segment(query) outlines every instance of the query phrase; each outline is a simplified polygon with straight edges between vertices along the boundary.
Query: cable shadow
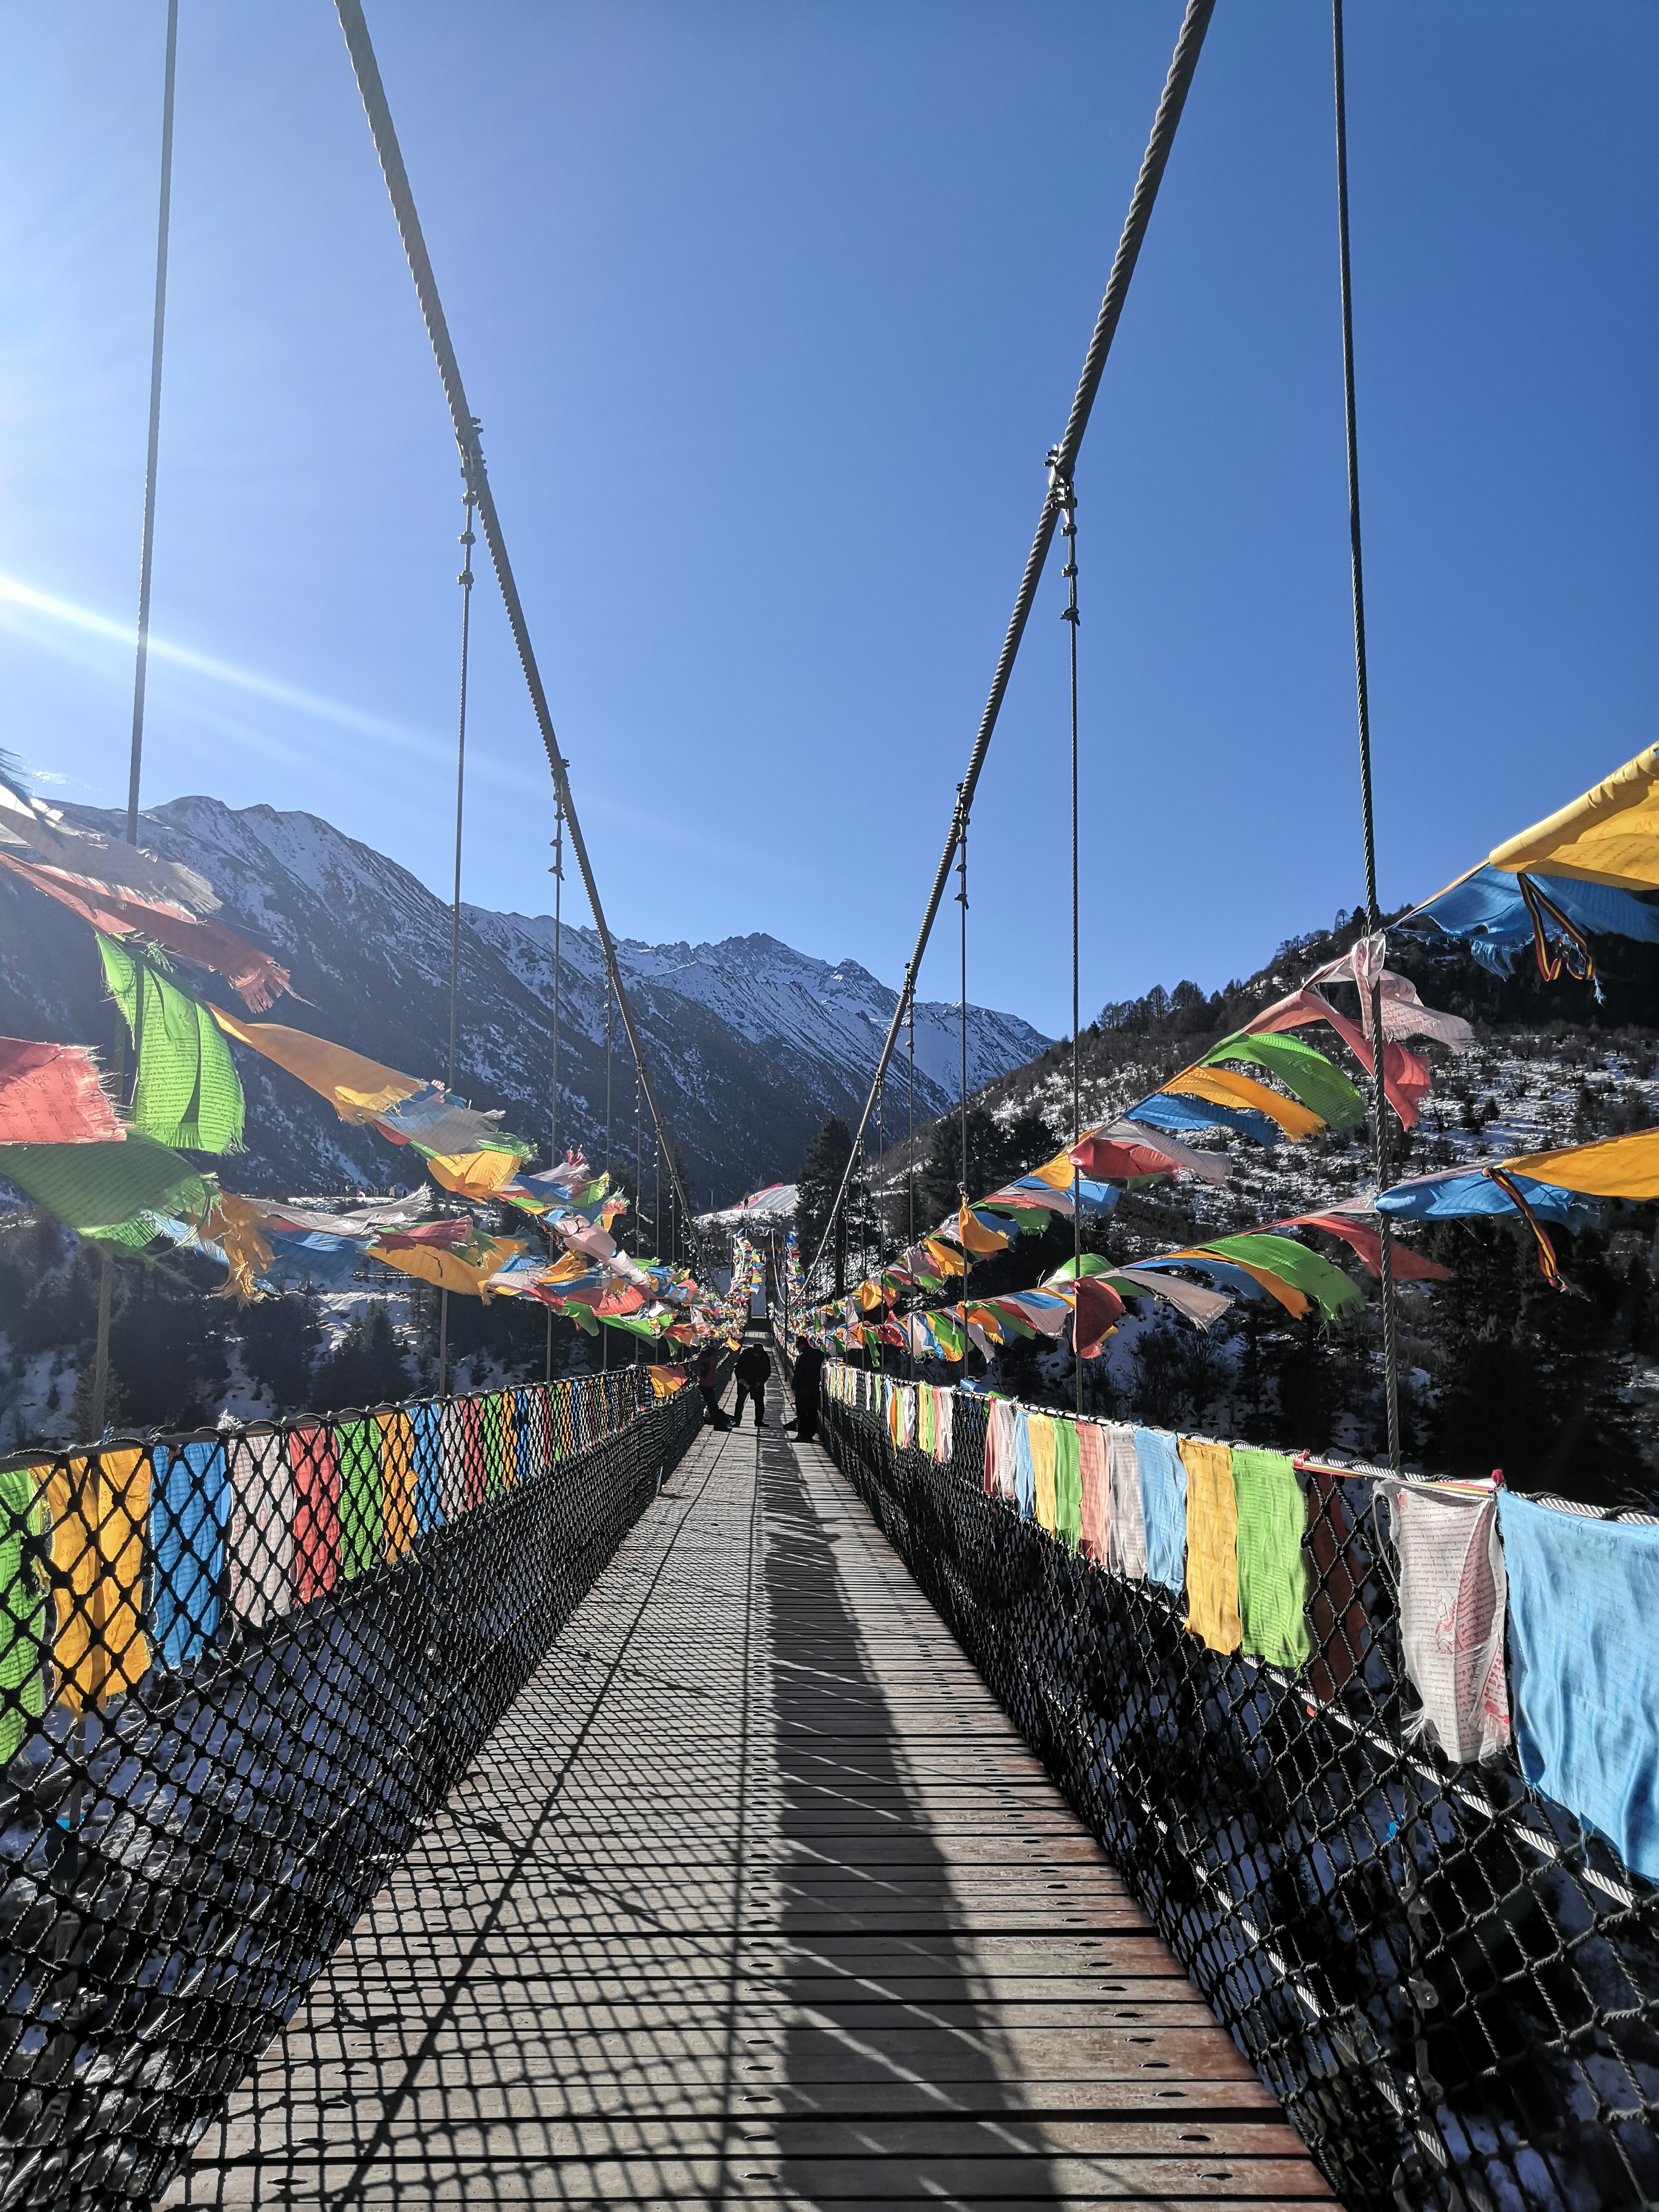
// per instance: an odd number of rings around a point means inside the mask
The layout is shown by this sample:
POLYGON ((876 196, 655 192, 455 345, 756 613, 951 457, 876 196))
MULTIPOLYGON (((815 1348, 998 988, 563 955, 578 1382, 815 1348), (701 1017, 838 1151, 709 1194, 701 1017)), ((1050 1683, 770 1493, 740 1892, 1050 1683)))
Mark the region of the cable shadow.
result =
POLYGON ((1039 2202, 1057 2193, 1023 2112, 1015 2076, 927 1807, 908 1774, 900 1729, 837 1567, 835 1541, 813 1504, 794 1451, 773 1439, 760 1455, 766 1531, 764 1561, 780 1840, 778 1990, 783 2014, 781 2114, 773 2121, 784 2193, 793 2201, 827 2204, 872 2191, 879 2160, 881 2200, 961 2199, 965 2161, 1022 2160, 1022 2195, 1039 2202))

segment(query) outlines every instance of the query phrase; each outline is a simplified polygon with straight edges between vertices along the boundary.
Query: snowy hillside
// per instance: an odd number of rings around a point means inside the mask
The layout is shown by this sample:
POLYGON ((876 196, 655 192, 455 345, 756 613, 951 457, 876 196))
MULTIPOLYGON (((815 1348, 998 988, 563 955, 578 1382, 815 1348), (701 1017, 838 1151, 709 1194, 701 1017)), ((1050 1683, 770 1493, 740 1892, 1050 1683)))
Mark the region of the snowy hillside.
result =
MULTIPOLYGON (((835 968, 764 936, 708 946, 626 945, 623 968, 649 1067, 694 1200, 718 1204, 796 1172, 807 1142, 830 1113, 856 1114, 895 1002, 895 994, 853 963, 835 968)), ((313 816, 263 805, 235 810, 199 795, 171 801, 142 816, 141 843, 161 857, 185 862, 207 878, 225 903, 221 920, 291 968, 295 993, 269 1018, 320 1032, 416 1077, 443 1077, 448 1060, 450 909, 404 868, 313 816)), ((552 1057, 551 921, 464 909, 456 1087, 543 1148, 548 1137, 552 1057)), ((0 1030, 15 1035, 106 1044, 112 1030, 94 946, 86 925, 9 878, 0 884, 0 1030)), ((254 1193, 386 1186, 398 1165, 379 1139, 345 1127, 312 1094, 272 1066, 244 1059, 250 1151, 235 1164, 234 1183, 254 1193)), ((632 1170, 635 1105, 633 1073, 620 1023, 615 1024, 607 1081, 603 970, 595 933, 568 928, 562 960, 558 1135, 603 1155, 609 1090, 613 1164, 632 1170)), ((969 1078, 977 1086, 1029 1061, 1046 1041, 1016 1017, 969 1008, 969 1078)), ((955 1090, 955 1008, 922 1008, 916 1024, 918 1117, 936 1114, 955 1090)), ((70 806, 72 823, 120 836, 117 815, 70 806)), ((217 983, 191 973, 191 984, 222 999, 217 983)))

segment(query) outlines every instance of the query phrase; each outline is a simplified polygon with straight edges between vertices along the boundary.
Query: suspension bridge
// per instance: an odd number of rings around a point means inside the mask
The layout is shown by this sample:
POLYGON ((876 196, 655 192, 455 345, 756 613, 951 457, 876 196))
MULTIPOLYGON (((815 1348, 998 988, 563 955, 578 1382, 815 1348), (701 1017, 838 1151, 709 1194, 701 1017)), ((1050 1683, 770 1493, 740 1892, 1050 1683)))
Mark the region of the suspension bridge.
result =
MULTIPOLYGON (((1396 1231, 1445 1198, 1443 1176, 1395 1182, 1389 1113, 1422 1065, 1399 1045, 1451 1018, 1424 1007, 1383 963, 1370 785, 1340 0, 1334 5, 1340 296, 1367 912, 1359 945, 1109 1129, 1085 1128, 1079 1077, 1076 470, 1214 1, 1188 1, 1011 619, 852 1150, 812 1251, 699 1229, 581 829, 506 538, 360 0, 336 0, 461 457, 464 542, 448 1062, 444 1085, 183 990, 159 947, 267 1012, 289 979, 210 918, 216 904, 137 848, 177 41, 171 1, 131 791, 125 842, 76 840, 42 806, 9 793, 0 862, 99 929, 133 1061, 120 1122, 81 1048, 0 1040, 0 1167, 103 1250, 92 1438, 0 1464, 0 1911, 7 1976, 0 2204, 1075 2203, 1477 2208, 1479 2212, 1659 2203, 1659 1911, 1639 1686, 1609 1676, 1605 1713, 1626 1729, 1632 1784, 1612 1806, 1526 1698, 1529 1546, 1536 1536, 1493 1485, 1430 1483, 1403 1465, 1395 1297, 1425 1273, 1396 1231), (1126 1301, 1156 1296, 1202 1322, 1230 1293, 1343 1306, 1359 1296, 1305 1244, 1266 1232, 1109 1267, 1085 1247, 1090 1217, 1142 1176, 1213 1175, 1174 1132, 1367 1121, 1376 1204, 1320 1217, 1378 1285, 1386 1464, 1161 1435, 1091 1411, 1085 1366, 1126 1301), (112 1435, 105 1420, 112 1249, 176 1233, 255 1294, 291 1240, 360 1250, 435 1287, 443 1303, 436 1395, 164 1437, 112 1435), (1072 1142, 1056 1159, 977 1200, 969 1188, 966 1002, 968 844, 976 786, 1056 538, 1065 550, 1072 738, 1072 1142), (508 617, 550 775, 556 849, 547 1168, 455 1095, 473 547, 481 536, 508 617), (951 874, 962 911, 962 1207, 844 1284, 846 1212, 951 874), (270 1060, 413 1152, 447 1200, 323 1213, 209 1187, 183 1152, 229 1125, 229 1046, 270 1060), (567 841, 601 948, 659 1187, 642 1244, 644 1136, 636 1137, 632 1251, 622 1207, 560 1131, 558 933, 567 841), (544 1379, 462 1392, 449 1369, 449 1300, 489 1293, 547 1307, 544 1379), (971 1384, 969 1352, 1040 1332, 1071 1347, 1070 1407, 1022 1405, 971 1384), (975 1261, 1010 1248, 1024 1212, 1070 1220, 1073 1261, 1039 1291, 975 1300, 975 1261), (1320 1054, 1284 1034, 1354 988, 1370 1105, 1320 1054), (188 1030, 196 1088, 165 1145, 145 1121, 188 1030), (603 1346, 583 1374, 556 1371, 555 1322, 603 1346), (1547 1774, 1517 1756, 1510 1722, 1527 1717, 1547 1774), (755 1425, 724 1411, 732 1354, 755 1425), (1425 1633, 1434 1558, 1455 1571, 1425 1633), (510 1208, 545 1234, 544 1252, 501 1226, 510 1208)), ((1654 756, 1474 874, 1507 872, 1477 926, 1521 908, 1542 969, 1588 971, 1596 932, 1647 932, 1654 756)), ((1650 1196, 1650 1151, 1507 1161, 1482 1173, 1480 1206, 1547 1227, 1594 1197, 1650 1196)), ((1651 1516, 1557 1516, 1602 1586, 1635 1589, 1657 1563, 1651 1516)))

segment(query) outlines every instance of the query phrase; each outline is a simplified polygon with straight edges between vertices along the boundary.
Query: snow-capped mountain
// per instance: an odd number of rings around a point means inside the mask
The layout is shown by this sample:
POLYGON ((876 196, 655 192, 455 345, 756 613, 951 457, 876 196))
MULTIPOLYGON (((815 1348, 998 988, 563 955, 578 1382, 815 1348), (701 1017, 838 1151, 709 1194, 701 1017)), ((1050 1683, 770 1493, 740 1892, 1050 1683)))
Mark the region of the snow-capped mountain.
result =
MULTIPOLYGON (((652 1076, 694 1202, 725 1204, 766 1182, 793 1178, 805 1146, 829 1114, 856 1115, 896 1003, 896 994, 854 962, 834 967, 758 934, 709 945, 620 944, 622 969, 652 1076)), ((444 1077, 449 1060, 450 909, 404 868, 313 815, 187 796, 144 812, 140 842, 160 858, 186 862, 208 879, 224 903, 219 919, 290 968, 295 993, 263 1018, 307 1028, 417 1077, 444 1077)), ((479 1107, 506 1109, 506 1124, 546 1151, 553 1056, 551 918, 463 908, 455 1087, 479 1107)), ((0 1030, 106 1046, 113 1031, 94 942, 85 924, 9 876, 0 880, 0 1030)), ((241 1054, 250 1149, 227 1179, 252 1193, 386 1186, 401 1163, 380 1139, 341 1124, 324 1103, 276 1067, 241 1054)), ((560 979, 558 1137, 604 1158, 607 1090, 605 991, 597 933, 565 926, 560 979)), ((959 1044, 954 1006, 920 1005, 915 1023, 917 1121, 936 1115, 957 1091, 959 1044)), ((1030 1060, 1047 1040, 1016 1016, 969 1008, 969 1082, 975 1088, 1030 1060)), ((608 1082, 612 1163, 632 1173, 635 1084, 620 1020, 613 1022, 608 1082)), ((120 836, 124 823, 116 813, 66 806, 72 824, 120 836)), ((889 1137, 908 1099, 903 1041, 890 1081, 889 1137)), ((189 970, 190 987, 231 1005, 217 981, 189 970)), ((647 1184, 652 1172, 647 1115, 642 1158, 647 1184)))
MULTIPOLYGON (((832 1070, 874 1069, 898 995, 852 960, 835 965, 795 951, 770 936, 760 933, 709 945, 650 945, 618 939, 617 956, 630 996, 646 988, 666 991, 697 1004, 748 1042, 764 1050, 790 1049, 832 1070)), ((956 1004, 918 1001, 915 1022, 917 1120, 931 1119, 957 1095, 960 1078, 959 1014, 956 1004)), ((467 921, 538 996, 550 999, 553 920, 466 908, 467 921)), ((967 1076, 970 1092, 1029 1059, 1048 1041, 1018 1017, 969 1007, 967 1076)), ((603 959, 596 932, 565 929, 564 959, 590 986, 592 1002, 603 1009, 603 959)), ((902 1032, 888 1081, 893 1096, 908 1101, 908 1036, 902 1032)))

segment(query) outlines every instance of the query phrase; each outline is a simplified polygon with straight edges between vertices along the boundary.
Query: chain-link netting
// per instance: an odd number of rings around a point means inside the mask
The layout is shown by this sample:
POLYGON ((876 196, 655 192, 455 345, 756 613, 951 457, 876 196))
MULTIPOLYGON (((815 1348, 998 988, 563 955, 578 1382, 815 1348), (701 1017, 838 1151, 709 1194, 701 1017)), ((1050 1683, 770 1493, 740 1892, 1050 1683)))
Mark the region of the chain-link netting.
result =
POLYGON ((874 1376, 848 1374, 845 1400, 827 1393, 821 1419, 831 1452, 1000 1702, 1109 1854, 1235 2039, 1291 2116, 1342 2200, 1353 2209, 1471 2206, 1477 2212, 1578 2212, 1659 2203, 1659 1894, 1563 1809, 1524 1788, 1513 1763, 1455 1765, 1401 1738, 1415 1697, 1403 1680, 1396 1589, 1376 1538, 1365 1478, 1309 1474, 1305 1555, 1312 1657, 1297 1673, 1212 1650, 1187 1631, 1185 1595, 1103 1570, 983 1492, 988 1401, 955 1391, 949 1462, 895 1443, 874 1376))
POLYGON ((647 1370, 633 1368, 542 1386, 106 1446, 0 1467, 0 2206, 106 2208, 144 2202, 164 2185, 459 1776, 696 1433, 704 1409, 695 1389, 660 1397, 647 1370))

